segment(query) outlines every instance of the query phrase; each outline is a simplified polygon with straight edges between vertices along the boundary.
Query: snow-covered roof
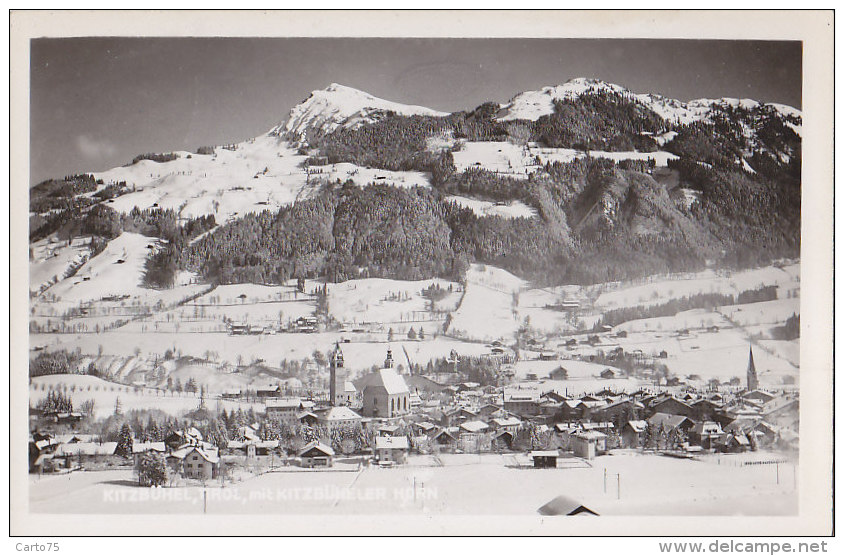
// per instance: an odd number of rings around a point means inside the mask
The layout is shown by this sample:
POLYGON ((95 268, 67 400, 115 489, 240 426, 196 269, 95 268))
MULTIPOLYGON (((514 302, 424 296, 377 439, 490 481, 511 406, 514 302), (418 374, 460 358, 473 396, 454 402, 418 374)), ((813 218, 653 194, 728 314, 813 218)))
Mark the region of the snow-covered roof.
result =
POLYGON ((118 442, 106 442, 101 444, 90 442, 76 442, 78 443, 60 444, 56 449, 55 455, 59 456, 76 455, 113 455, 117 446, 118 442))
POLYGON ((393 368, 384 368, 370 374, 366 379, 364 389, 371 387, 383 387, 386 391, 388 395, 409 393, 409 389, 403 377, 397 373, 393 368))
POLYGON ((489 428, 487 424, 482 421, 477 420, 475 421, 471 421, 465 422, 460 425, 460 428, 472 433, 480 432, 489 428))
POLYGON ((312 441, 304 447, 298 452, 299 458, 308 452, 313 449, 315 449, 323 453, 328 456, 334 456, 335 454, 334 450, 329 446, 317 441, 312 441))
POLYGON ((301 407, 303 405, 300 398, 284 398, 282 399, 276 399, 266 400, 265 405, 267 409, 273 408, 288 409, 293 409, 301 407))
POLYGON ((499 418, 493 419, 492 422, 499 426, 517 426, 521 424, 521 422, 518 418, 514 417, 503 418, 503 419, 499 418))
POLYGON ((375 438, 375 449, 408 449, 408 441, 406 436, 379 436, 375 438))
POLYGON ((647 427, 647 422, 644 420, 632 420, 627 423, 630 428, 631 428, 636 432, 643 432, 647 427))
POLYGON ((320 420, 326 421, 360 420, 361 416, 349 408, 344 406, 339 406, 337 407, 333 407, 325 411, 320 414, 320 420))

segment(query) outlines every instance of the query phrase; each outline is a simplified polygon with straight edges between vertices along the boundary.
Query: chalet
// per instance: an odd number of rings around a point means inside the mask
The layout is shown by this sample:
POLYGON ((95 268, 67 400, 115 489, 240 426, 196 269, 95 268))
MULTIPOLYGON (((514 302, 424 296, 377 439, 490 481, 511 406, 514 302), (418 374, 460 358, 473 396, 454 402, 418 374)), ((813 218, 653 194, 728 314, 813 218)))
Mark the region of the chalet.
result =
POLYGON ((306 426, 313 427, 318 424, 320 419, 318 415, 312 412, 308 411, 303 411, 297 414, 297 419, 301 424, 306 426))
POLYGON ((622 441, 622 445, 627 448, 638 448, 644 444, 644 437, 648 424, 645 420, 631 420, 624 424, 621 435, 622 441))
POLYGON ((206 447, 194 446, 188 446, 171 452, 167 458, 168 462, 173 469, 179 469, 184 477, 203 480, 208 480, 216 477, 220 460, 219 456, 216 449, 206 447))
POLYGON ((507 431, 514 434, 521 428, 521 421, 515 417, 510 417, 506 418, 497 418, 490 420, 493 430, 498 431, 507 431))
POLYGON ((388 436, 378 436, 375 440, 374 456, 376 461, 380 463, 391 462, 401 464, 406 462, 409 449, 407 437, 403 436, 390 437, 388 436))
POLYGON ((283 393, 280 385, 275 388, 256 389, 256 397, 266 399, 281 398, 283 395, 283 393))
POLYGON ((495 417, 499 417, 503 413, 503 409, 499 406, 494 404, 487 404, 478 409, 475 417, 479 417, 483 419, 489 419, 495 417))
POLYGON ((437 426, 435 424, 428 421, 424 421, 417 423, 413 423, 412 428, 416 434, 421 434, 428 435, 433 433, 437 430, 437 426))
POLYGON ((750 442, 748 438, 745 434, 726 434, 720 442, 715 447, 718 451, 730 453, 738 453, 747 451, 750 447, 750 442))
POLYGON ((613 379, 617 378, 617 374, 614 370, 607 368, 600 373, 600 377, 603 379, 613 379))
POLYGON ((692 417, 695 413, 690 405, 673 397, 670 397, 665 399, 658 401, 650 406, 650 410, 654 413, 660 413, 672 415, 679 415, 687 417, 692 417))
POLYGON ((117 447, 117 442, 107 442, 103 443, 87 442, 79 442, 75 443, 58 444, 52 455, 54 461, 64 459, 65 463, 64 467, 71 468, 73 462, 80 464, 99 462, 105 461, 113 456, 117 447))
POLYGON ((493 437, 493 443, 495 447, 499 450, 508 449, 513 449, 515 438, 515 434, 507 430, 499 430, 493 437))
POLYGON ((250 326, 245 323, 230 323, 228 326, 228 333, 231 335, 246 335, 250 334, 250 326))
POLYGON ((577 515, 584 516, 597 516, 597 513, 581 504, 573 499, 560 495, 538 509, 539 514, 547 516, 573 516, 577 515))
POLYGON ((476 420, 474 421, 468 421, 461 424, 459 428, 460 428, 461 434, 469 434, 474 435, 486 432, 490 427, 482 421, 476 420))
POLYGON ((691 417, 696 420, 701 421, 708 420, 715 414, 721 410, 721 405, 713 401, 705 399, 700 399, 691 403, 691 407, 693 411, 691 417))
POLYGON ((763 405, 773 400, 776 396, 766 392, 759 390, 754 390, 742 395, 742 399, 747 400, 753 400, 758 402, 763 405))
POLYGON ((553 370, 549 374, 549 378, 552 380, 567 380, 568 376, 568 370, 561 366, 553 370))
POLYGON ((712 449, 719 443, 723 435, 723 431, 718 423, 711 421, 705 421, 696 424, 689 432, 689 440, 699 445, 704 449, 712 449))
POLYGON ((377 429, 377 436, 400 436, 403 434, 401 428, 397 425, 383 425, 377 429))
POLYGON ((690 419, 681 415, 674 415, 663 413, 656 413, 647 419, 649 426, 658 431, 661 427, 666 432, 670 432, 676 429, 686 432, 694 426, 694 422, 690 419))
POLYGON ((540 353, 540 355, 539 359, 543 361, 549 361, 556 360, 560 357, 559 356, 556 352, 550 351, 544 351, 540 353))
POLYGON ((335 454, 332 448, 317 441, 313 441, 300 450, 297 455, 300 459, 300 466, 305 468, 326 467, 331 467, 333 463, 333 457, 335 454))
POLYGON ((164 441, 168 449, 175 450, 188 445, 200 445, 203 441, 202 433, 193 426, 182 431, 176 431, 167 436, 164 441))
POLYGON ((530 452, 530 456, 532 459, 534 468, 556 468, 557 464, 557 458, 560 456, 558 451, 545 450, 547 451, 534 451, 530 452))
POLYGON ((584 431, 571 435, 571 444, 574 454, 579 457, 589 460, 594 459, 595 456, 603 454, 606 450, 606 435, 598 431, 584 431))
POLYGON ((443 428, 434 433, 431 438, 436 444, 442 448, 448 449, 452 449, 456 446, 458 441, 452 432, 447 429, 443 428))

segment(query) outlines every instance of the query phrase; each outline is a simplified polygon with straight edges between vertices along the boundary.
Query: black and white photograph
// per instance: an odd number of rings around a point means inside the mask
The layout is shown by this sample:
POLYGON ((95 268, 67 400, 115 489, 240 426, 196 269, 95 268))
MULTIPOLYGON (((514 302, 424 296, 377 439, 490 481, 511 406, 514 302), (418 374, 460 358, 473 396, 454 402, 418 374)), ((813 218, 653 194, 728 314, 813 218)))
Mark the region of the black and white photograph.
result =
POLYGON ((12 533, 46 535, 382 534, 827 535, 832 531, 832 12, 635 13, 493 12, 468 13, 328 12, 80 12, 12 12, 11 136, 11 433, 12 533), (452 14, 460 32, 436 31, 452 14), (333 31, 356 22, 356 35, 333 31))

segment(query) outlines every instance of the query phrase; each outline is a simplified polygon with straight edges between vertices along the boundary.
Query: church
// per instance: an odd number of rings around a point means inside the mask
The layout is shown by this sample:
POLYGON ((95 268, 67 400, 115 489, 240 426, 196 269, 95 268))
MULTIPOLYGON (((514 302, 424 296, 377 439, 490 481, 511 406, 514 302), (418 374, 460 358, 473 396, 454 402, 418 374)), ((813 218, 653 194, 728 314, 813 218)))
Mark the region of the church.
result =
POLYGON ((385 367, 368 375, 359 383, 363 394, 363 403, 362 414, 367 417, 384 418, 392 418, 408 414, 410 410, 410 391, 404 379, 393 367, 392 351, 388 349, 385 367))

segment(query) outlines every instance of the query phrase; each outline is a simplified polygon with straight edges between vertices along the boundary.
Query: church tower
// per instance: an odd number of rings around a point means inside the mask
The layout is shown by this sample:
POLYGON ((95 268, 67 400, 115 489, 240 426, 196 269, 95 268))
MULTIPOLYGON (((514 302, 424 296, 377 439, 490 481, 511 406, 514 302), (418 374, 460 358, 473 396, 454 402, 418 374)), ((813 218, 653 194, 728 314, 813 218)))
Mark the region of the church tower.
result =
POLYGON ((345 396, 345 390, 346 374, 344 366, 344 358, 338 342, 330 356, 330 383, 329 387, 330 393, 330 402, 332 406, 346 405, 345 396))
POLYGON ((749 352, 749 360, 747 370, 747 387, 748 391, 755 391, 758 387, 758 378, 753 357, 752 350, 752 345, 749 352))
POLYGON ((387 353, 386 359, 384 365, 385 368, 393 368, 393 359, 392 352, 390 348, 388 348, 387 353))

